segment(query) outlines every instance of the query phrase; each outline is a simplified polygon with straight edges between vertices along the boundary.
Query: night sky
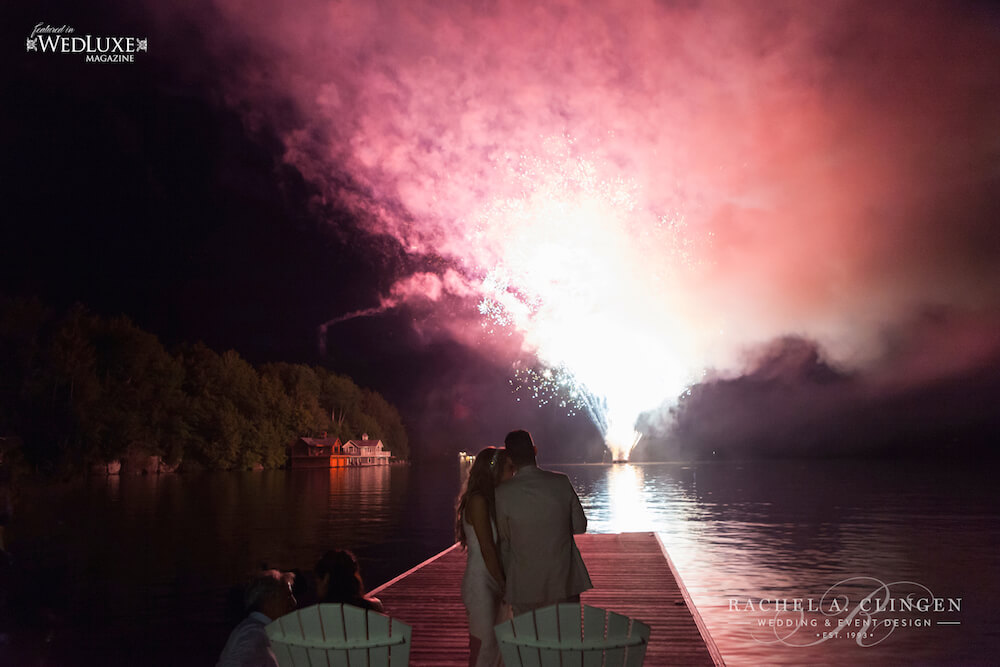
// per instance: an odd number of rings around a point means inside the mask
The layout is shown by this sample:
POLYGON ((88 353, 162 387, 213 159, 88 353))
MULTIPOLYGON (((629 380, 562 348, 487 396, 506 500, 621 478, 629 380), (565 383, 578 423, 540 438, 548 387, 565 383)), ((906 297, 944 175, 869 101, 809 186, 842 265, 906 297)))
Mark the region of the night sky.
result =
POLYGON ((586 408, 625 433, 642 413, 648 455, 959 452, 996 442, 1000 371, 1000 14, 990 3, 728 2, 308 2, 222 1, 211 3, 14 3, 3 8, 3 210, 0 293, 36 296, 59 309, 79 301, 101 314, 125 313, 168 345, 201 339, 216 350, 234 348, 249 360, 321 363, 383 393, 401 408, 417 452, 449 452, 498 443, 509 428, 527 426, 556 459, 598 457, 600 438, 586 408), (23 45, 37 23, 74 26, 77 34, 149 37, 134 63, 85 63, 82 54, 26 52, 23 45))

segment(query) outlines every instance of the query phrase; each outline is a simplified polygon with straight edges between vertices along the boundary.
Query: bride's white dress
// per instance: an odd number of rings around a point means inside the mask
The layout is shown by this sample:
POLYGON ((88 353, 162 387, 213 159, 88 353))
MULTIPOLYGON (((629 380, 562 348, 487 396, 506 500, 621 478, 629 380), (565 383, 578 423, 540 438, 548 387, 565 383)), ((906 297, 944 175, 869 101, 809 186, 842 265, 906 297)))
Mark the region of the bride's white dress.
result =
MULTIPOLYGON (((502 664, 500 654, 494 631, 494 626, 510 618, 510 607, 502 603, 503 592, 488 571, 473 526, 463 518, 463 529, 466 537, 467 551, 467 564, 462 583, 462 596, 466 607, 470 634, 482 641, 476 667, 497 667, 502 664)), ((494 541, 497 536, 496 526, 491 522, 494 541)))

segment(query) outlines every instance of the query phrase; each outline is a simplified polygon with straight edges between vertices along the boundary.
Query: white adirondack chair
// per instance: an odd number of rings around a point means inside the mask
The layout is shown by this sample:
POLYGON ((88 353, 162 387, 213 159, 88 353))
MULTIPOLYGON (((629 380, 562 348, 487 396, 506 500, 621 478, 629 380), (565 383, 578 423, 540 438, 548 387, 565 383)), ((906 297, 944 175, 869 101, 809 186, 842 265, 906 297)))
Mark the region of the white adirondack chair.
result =
POLYGON ((408 667, 412 627, 379 613, 344 604, 316 604, 296 611, 276 619, 265 628, 280 667, 310 667, 314 665, 328 665, 332 667, 408 667))
POLYGON ((528 612, 496 626, 495 630, 505 667, 640 667, 644 660, 650 632, 647 624, 607 610, 580 604, 563 603, 528 612))

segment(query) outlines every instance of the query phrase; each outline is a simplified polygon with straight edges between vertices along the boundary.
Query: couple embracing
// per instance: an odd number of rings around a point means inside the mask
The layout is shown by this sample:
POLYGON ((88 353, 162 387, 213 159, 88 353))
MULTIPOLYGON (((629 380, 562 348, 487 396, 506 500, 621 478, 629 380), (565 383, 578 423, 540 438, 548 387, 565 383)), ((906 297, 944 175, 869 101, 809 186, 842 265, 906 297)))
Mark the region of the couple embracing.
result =
POLYGON ((593 587, 573 537, 586 531, 587 520, 577 495, 566 475, 539 469, 536 463, 537 450, 528 431, 516 430, 506 436, 503 449, 488 447, 477 455, 458 503, 455 534, 467 552, 467 565, 462 584, 462 593, 468 616, 470 639, 470 667, 494 667, 501 664, 493 627, 511 616, 560 602, 576 602, 583 591, 593 587))

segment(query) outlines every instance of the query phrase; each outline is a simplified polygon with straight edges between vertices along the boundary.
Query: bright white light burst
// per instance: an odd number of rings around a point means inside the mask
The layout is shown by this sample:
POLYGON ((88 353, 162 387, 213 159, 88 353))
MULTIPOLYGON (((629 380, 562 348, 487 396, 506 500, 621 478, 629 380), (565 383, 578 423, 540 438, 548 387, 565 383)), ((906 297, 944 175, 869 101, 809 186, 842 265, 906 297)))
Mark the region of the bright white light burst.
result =
POLYGON ((693 335, 697 328, 677 319, 686 309, 685 297, 675 277, 690 264, 690 239, 684 236, 684 217, 641 209, 638 184, 616 172, 613 163, 596 155, 577 155, 569 138, 542 140, 538 155, 504 156, 498 166, 498 191, 505 193, 492 199, 474 222, 478 237, 484 240, 493 264, 477 267, 482 279, 480 309, 487 331, 518 330, 548 371, 520 370, 511 384, 542 404, 556 401, 571 414, 584 409, 599 427, 615 459, 626 459, 639 438, 633 427, 639 414, 679 395, 693 381, 698 371, 700 341, 693 335))

